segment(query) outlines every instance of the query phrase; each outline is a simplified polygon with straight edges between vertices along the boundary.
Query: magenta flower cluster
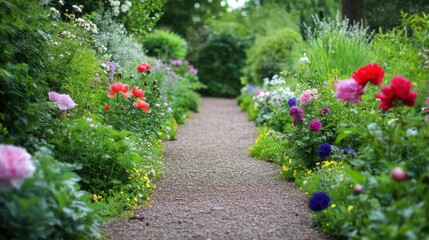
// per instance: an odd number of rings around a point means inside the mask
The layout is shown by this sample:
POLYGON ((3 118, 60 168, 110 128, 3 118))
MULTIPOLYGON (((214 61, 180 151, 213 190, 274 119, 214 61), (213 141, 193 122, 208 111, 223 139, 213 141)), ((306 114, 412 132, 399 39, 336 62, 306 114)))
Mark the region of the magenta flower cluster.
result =
POLYGON ((304 114, 303 110, 299 107, 298 106, 295 106, 291 107, 291 108, 289 112, 290 116, 294 117, 293 118, 293 123, 295 124, 296 121, 303 122, 304 120, 304 114))
POLYGON ((317 119, 313 119, 310 123, 309 126, 309 130, 315 132, 319 131, 321 129, 322 125, 321 121, 317 119))
POLYGON ((349 103, 349 104, 360 103, 361 99, 361 97, 365 91, 365 87, 364 85, 360 85, 357 81, 352 78, 350 79, 336 82, 334 85, 336 89, 337 90, 336 95, 339 101, 341 101, 349 103))

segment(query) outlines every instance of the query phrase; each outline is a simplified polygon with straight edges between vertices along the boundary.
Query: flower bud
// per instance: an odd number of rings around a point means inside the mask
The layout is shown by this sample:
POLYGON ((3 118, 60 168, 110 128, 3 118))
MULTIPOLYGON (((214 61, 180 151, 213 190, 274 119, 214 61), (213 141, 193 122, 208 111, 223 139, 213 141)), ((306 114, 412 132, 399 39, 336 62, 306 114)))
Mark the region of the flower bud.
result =
POLYGON ((400 167, 396 167, 392 169, 391 175, 392 179, 396 181, 401 181, 405 180, 406 176, 406 172, 400 167))
POLYGON ((361 194, 364 190, 363 186, 359 184, 356 184, 353 188, 353 192, 356 194, 361 194))

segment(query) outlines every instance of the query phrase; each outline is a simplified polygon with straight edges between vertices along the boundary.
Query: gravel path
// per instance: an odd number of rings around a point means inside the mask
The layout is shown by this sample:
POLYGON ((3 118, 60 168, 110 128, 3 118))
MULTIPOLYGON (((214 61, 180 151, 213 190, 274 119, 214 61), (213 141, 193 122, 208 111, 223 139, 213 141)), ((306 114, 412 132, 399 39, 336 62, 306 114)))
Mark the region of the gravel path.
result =
POLYGON ((278 239, 325 239, 323 235, 317 232, 312 226, 307 205, 308 201, 305 195, 293 183, 273 178, 277 173, 277 167, 270 163, 250 158, 248 154, 248 148, 257 137, 256 129, 252 122, 248 122, 246 113, 240 111, 234 100, 210 98, 203 98, 202 111, 192 116, 185 125, 180 126, 178 132, 178 140, 166 142, 166 161, 169 173, 157 185, 157 189, 152 197, 152 207, 139 209, 133 218, 120 220, 107 224, 103 230, 109 232, 109 239, 278 239))

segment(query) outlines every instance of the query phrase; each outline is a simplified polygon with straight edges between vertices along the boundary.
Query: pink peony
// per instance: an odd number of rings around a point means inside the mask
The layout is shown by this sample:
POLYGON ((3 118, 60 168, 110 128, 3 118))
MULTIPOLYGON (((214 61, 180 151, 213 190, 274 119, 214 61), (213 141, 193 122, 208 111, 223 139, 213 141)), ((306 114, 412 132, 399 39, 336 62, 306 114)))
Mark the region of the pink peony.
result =
POLYGON ((0 144, 0 191, 7 191, 13 188, 19 189, 23 183, 25 179, 31 177, 35 171, 35 167, 31 160, 31 155, 23 148, 11 145, 0 144))
POLYGON ((48 96, 50 101, 55 102, 59 101, 58 100, 59 94, 55 92, 48 92, 48 96))
POLYGON ((310 123, 309 126, 309 130, 315 132, 320 130, 322 126, 322 125, 321 121, 317 119, 313 119, 310 123))
POLYGON ((339 101, 341 101, 349 103, 349 104, 358 103, 361 101, 361 97, 365 91, 365 87, 361 85, 356 81, 352 78, 350 79, 336 82, 334 85, 336 89, 337 90, 336 95, 339 101))
POLYGON ((55 102, 60 109, 61 110, 66 110, 74 108, 76 105, 76 104, 68 94, 59 94, 55 92, 48 92, 48 96, 50 101, 55 102))
POLYGON ((74 108, 76 105, 76 104, 71 97, 67 94, 60 94, 56 102, 60 110, 66 110, 74 108))

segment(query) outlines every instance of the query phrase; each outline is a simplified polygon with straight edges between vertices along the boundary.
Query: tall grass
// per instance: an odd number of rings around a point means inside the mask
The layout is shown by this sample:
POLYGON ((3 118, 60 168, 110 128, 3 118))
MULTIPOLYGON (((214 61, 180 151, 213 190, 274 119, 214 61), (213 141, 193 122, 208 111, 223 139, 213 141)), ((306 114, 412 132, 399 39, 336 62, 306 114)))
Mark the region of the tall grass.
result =
POLYGON ((368 28, 363 27, 362 24, 350 24, 348 19, 341 20, 338 14, 335 19, 319 19, 316 14, 312 17, 315 24, 314 30, 307 26, 305 32, 308 45, 307 55, 309 56, 311 64, 309 69, 319 71, 323 74, 337 73, 341 76, 348 76, 352 72, 371 61, 371 48, 369 40, 372 34, 368 33, 368 28))

